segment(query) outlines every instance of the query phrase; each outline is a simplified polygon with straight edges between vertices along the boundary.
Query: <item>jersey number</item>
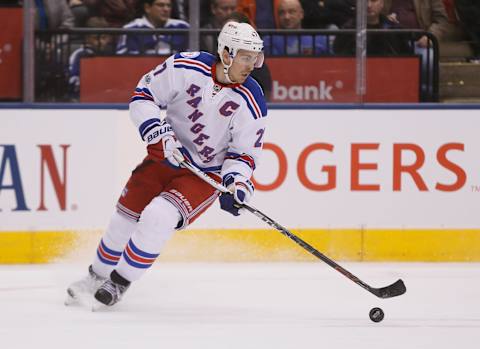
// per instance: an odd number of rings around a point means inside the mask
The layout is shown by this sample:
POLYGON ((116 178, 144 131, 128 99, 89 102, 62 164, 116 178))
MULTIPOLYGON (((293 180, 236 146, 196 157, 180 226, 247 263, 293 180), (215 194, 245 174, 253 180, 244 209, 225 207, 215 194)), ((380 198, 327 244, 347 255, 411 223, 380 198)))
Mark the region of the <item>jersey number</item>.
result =
POLYGON ((164 62, 162 66, 155 72, 154 73, 153 75, 155 76, 161 73, 165 70, 167 66, 166 62, 164 62))
POLYGON ((262 147, 262 138, 264 134, 265 130, 266 129, 259 129, 256 134, 258 135, 257 141, 256 141, 254 146, 257 147, 262 147))

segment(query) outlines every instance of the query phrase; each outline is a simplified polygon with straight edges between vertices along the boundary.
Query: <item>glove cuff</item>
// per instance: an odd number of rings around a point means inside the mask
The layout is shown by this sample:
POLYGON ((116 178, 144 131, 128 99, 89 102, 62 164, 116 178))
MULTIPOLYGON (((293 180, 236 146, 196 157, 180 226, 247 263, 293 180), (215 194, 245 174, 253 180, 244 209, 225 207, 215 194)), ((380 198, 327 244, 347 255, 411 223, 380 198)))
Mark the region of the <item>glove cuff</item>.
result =
POLYGON ((248 178, 237 172, 230 172, 223 176, 222 183, 225 187, 229 188, 232 185, 240 186, 242 187, 252 195, 253 195, 254 191, 254 186, 253 184, 248 178))
POLYGON ((164 120, 162 122, 157 125, 153 127, 145 134, 143 138, 149 145, 158 143, 163 137, 167 136, 171 136, 175 138, 174 134, 173 129, 169 123, 164 120))
POLYGON ((222 179, 222 184, 226 187, 228 187, 235 182, 234 181, 235 176, 240 175, 238 172, 232 172, 224 175, 222 179))

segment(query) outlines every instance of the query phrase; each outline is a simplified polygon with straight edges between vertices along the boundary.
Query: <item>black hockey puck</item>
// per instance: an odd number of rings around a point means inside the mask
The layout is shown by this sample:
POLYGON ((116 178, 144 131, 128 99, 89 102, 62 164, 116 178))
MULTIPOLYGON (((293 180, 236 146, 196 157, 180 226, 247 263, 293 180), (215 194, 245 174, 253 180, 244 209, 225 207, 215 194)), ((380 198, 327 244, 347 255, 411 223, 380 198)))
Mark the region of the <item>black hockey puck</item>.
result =
POLYGON ((384 318, 384 313, 382 309, 378 307, 377 307, 370 309, 369 315, 370 319, 374 322, 381 322, 384 318))

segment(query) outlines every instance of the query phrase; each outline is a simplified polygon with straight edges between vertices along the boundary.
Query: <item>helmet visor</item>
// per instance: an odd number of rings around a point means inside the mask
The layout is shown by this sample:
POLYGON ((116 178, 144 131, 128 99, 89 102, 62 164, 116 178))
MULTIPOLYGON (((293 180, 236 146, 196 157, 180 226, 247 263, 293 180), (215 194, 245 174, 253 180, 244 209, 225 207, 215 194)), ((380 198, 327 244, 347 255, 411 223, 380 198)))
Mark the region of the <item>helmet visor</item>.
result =
POLYGON ((255 68, 261 68, 264 62, 264 54, 265 53, 261 52, 259 53, 254 65, 255 68))

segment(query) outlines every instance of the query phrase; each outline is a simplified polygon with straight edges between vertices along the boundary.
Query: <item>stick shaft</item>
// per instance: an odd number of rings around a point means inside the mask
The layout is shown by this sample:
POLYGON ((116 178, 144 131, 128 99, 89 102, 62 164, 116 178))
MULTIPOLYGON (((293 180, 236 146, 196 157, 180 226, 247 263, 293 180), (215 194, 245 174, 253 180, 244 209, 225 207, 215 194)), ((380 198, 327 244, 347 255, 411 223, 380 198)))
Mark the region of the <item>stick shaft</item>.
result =
POLYGON ((244 204, 243 207, 250 212, 274 228, 285 236, 289 238, 316 257, 320 259, 327 264, 342 274, 362 287, 368 290, 370 286, 369 286, 353 274, 325 255, 303 240, 297 236, 263 213, 259 210, 251 206, 244 204))
MULTIPOLYGON (((242 204, 243 208, 250 212, 275 229, 293 241, 307 251, 349 279, 369 292, 381 298, 387 298, 397 296, 403 294, 406 290, 403 281, 399 280, 395 283, 381 289, 374 288, 370 286, 353 274, 325 255, 303 240, 275 221, 259 210, 247 204, 242 204)), ((184 161, 179 161, 181 165, 189 170, 216 189, 223 193, 231 193, 227 188, 207 175, 195 166, 188 162, 184 161)))

